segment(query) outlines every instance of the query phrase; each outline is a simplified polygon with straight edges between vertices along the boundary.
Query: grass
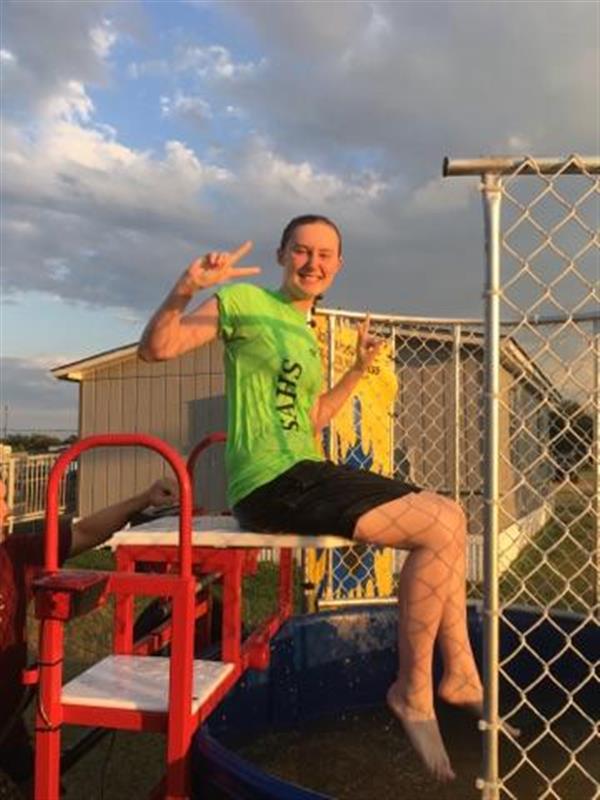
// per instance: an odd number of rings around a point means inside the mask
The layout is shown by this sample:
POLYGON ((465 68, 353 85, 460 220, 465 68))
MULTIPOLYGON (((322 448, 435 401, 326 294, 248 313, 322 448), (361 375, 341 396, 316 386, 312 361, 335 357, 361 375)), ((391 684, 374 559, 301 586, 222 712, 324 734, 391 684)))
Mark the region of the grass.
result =
POLYGON ((524 604, 556 610, 560 609, 589 614, 598 602, 596 597, 598 548, 596 522, 592 500, 592 481, 584 478, 577 487, 563 487, 557 491, 552 519, 542 528, 503 575, 500 582, 500 596, 504 604, 524 604))

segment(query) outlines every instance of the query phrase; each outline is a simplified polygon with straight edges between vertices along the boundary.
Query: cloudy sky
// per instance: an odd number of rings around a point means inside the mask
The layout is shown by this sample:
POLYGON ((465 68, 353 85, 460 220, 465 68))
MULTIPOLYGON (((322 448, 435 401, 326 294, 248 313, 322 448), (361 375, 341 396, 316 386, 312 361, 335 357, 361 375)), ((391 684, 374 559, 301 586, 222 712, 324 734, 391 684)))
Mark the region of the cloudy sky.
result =
POLYGON ((0 60, 2 75, 2 404, 9 407, 9 428, 75 428, 77 390, 50 377, 47 368, 137 340, 145 320, 191 257, 213 248, 230 248, 250 237, 256 242, 252 262, 263 265, 262 284, 273 285, 279 279, 273 256, 281 228, 291 216, 313 210, 333 216, 345 232, 346 269, 324 305, 415 315, 481 316, 482 260, 481 203, 476 179, 441 180, 442 158, 504 153, 553 156, 600 152, 600 3, 552 0, 540 2, 429 2, 329 1, 125 2, 3 0, 0 60))

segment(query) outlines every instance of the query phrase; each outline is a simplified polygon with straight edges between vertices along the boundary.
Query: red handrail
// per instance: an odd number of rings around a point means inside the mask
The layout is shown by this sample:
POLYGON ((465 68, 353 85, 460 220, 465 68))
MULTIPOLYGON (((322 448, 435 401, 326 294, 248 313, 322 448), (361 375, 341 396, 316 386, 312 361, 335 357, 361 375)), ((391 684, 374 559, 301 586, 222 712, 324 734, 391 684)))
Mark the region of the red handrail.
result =
MULTIPOLYGON (((225 432, 214 432, 205 437, 194 446, 187 459, 186 466, 192 487, 194 486, 194 473, 197 461, 201 453, 206 449, 213 444, 226 442, 227 436, 225 432)), ((204 508, 196 508, 194 499, 194 513, 204 513, 204 508)))
POLYGON ((139 446, 156 451, 165 458, 172 468, 178 480, 180 493, 179 540, 179 553, 180 575, 184 577, 191 577, 191 534, 192 492, 189 474, 181 456, 173 447, 156 437, 144 434, 105 434, 88 436, 75 443, 58 458, 49 475, 46 498, 45 567, 49 570, 56 570, 58 566, 58 491, 61 479, 68 465, 83 452, 98 447, 116 447, 139 446))

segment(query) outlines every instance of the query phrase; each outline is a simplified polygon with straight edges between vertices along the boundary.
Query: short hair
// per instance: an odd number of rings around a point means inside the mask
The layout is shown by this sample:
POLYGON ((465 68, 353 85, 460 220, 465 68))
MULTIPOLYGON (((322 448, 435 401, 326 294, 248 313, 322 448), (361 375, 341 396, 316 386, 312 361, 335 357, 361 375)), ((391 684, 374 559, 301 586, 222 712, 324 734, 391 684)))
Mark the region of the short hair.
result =
POLYGON ((294 230, 298 227, 311 224, 320 223, 327 225, 334 230, 338 238, 338 254, 342 256, 342 235, 337 225, 332 220, 325 216, 314 214, 305 214, 294 218, 287 224, 283 231, 279 249, 283 250, 286 246, 294 230))

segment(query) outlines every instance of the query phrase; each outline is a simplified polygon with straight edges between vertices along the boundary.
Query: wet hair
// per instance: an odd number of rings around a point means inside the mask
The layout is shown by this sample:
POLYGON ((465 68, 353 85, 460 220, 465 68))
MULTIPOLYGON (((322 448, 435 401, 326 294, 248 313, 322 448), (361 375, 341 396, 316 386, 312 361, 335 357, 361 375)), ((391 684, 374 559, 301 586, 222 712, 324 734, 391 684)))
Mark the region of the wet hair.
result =
POLYGON ((286 226, 282 234, 279 250, 283 250, 286 247, 293 232, 296 228, 305 225, 320 223, 327 225, 334 230, 338 238, 338 255, 342 256, 342 238, 341 233, 337 225, 330 219, 323 215, 309 214, 294 217, 286 226))

